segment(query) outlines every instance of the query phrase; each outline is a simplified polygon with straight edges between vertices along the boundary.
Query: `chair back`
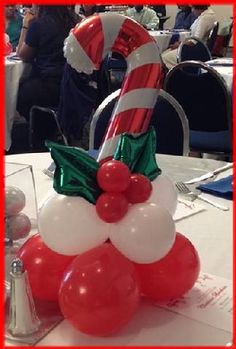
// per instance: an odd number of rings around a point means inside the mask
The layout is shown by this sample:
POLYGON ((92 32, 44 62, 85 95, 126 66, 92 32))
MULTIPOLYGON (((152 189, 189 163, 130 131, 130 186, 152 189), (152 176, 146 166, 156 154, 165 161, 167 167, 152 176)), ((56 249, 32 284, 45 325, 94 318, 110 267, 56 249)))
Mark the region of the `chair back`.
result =
POLYGON ((224 43, 223 55, 226 56, 227 54, 227 52, 230 46, 230 41, 232 37, 233 27, 233 20, 229 28, 229 31, 228 35, 226 35, 224 43))
MULTIPOLYGON (((182 108, 176 100, 165 91, 160 90, 153 112, 151 122, 150 124, 155 127, 157 140, 156 149, 157 153, 177 155, 183 155, 187 156, 189 152, 189 130, 187 118, 182 108)), ((99 149, 103 139, 106 130, 110 120, 113 108, 114 108, 120 92, 120 90, 117 90, 107 97, 98 108, 93 116, 90 126, 89 149, 99 149)))
POLYGON ((45 145, 45 140, 59 141, 63 144, 68 145, 67 139, 62 132, 60 125, 57 118, 57 114, 55 109, 47 108, 39 106, 33 105, 30 111, 29 128, 28 138, 29 142, 29 147, 30 151, 35 152, 40 151, 48 151, 48 149, 45 145))
POLYGON ((208 48, 204 43, 203 41, 196 37, 190 37, 188 38, 187 38, 182 42, 178 48, 177 53, 177 61, 178 63, 190 60, 194 60, 204 62, 212 59, 211 53, 210 52, 208 48))
POLYGON ((99 93, 102 90, 98 88, 97 79, 97 71, 95 71, 90 75, 82 73, 79 73, 68 64, 65 64, 63 76, 61 84, 60 98, 58 107, 57 116, 62 129, 68 140, 71 141, 71 139, 80 140, 82 137, 84 127, 90 118, 93 112, 101 102, 97 102, 100 98, 99 93))
POLYGON ((164 89, 176 99, 183 108, 188 118, 190 131, 197 131, 214 133, 219 132, 226 131, 228 132, 229 144, 232 144, 232 108, 231 95, 224 80, 214 68, 204 63, 193 61, 188 61, 177 64, 167 75, 164 84, 164 89), (191 69, 191 74, 186 68, 191 69))
POLYGON ((229 32, 227 36, 226 34, 225 43, 225 47, 228 47, 232 36, 233 26, 233 20, 231 24, 230 23, 229 32))
POLYGON ((214 26, 210 32, 207 42, 207 46, 210 52, 212 53, 217 37, 219 26, 219 22, 215 22, 214 25, 214 26))

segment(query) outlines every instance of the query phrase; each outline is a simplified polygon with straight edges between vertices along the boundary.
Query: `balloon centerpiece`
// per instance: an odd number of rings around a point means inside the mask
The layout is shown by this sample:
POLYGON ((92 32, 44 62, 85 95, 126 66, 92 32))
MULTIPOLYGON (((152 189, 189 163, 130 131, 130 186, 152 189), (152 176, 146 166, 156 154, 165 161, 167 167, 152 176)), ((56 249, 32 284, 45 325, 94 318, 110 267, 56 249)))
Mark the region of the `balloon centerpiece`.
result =
POLYGON ((176 232, 173 217, 177 204, 177 194, 174 186, 166 176, 162 175, 155 158, 156 138, 154 129, 149 127, 150 117, 156 101, 160 76, 160 58, 155 40, 149 36, 146 30, 132 20, 114 13, 91 16, 73 29, 65 42, 65 56, 69 64, 79 72, 83 71, 88 74, 94 69, 98 68, 109 49, 121 53, 129 64, 119 99, 112 116, 97 161, 80 149, 47 142, 56 166, 53 185, 56 193, 45 201, 39 212, 39 235, 32 236, 21 249, 18 255, 29 268, 28 272, 34 297, 58 301, 63 315, 75 327, 83 333, 99 336, 107 336, 117 331, 131 319, 138 307, 142 296, 148 297, 157 301, 168 301, 185 293, 192 288, 199 274, 199 260, 197 252, 189 240, 181 234, 176 232), (39 285, 44 281, 47 274, 48 292, 40 289, 39 285))
POLYGON ((152 190, 152 186, 150 180, 142 174, 131 174, 129 168, 122 162, 115 160, 111 160, 103 164, 99 169, 97 173, 97 180, 100 188, 106 192, 100 195, 96 203, 96 211, 100 218, 106 222, 111 223, 119 221, 128 211, 128 207, 129 203, 141 203, 146 201, 149 197, 152 190))

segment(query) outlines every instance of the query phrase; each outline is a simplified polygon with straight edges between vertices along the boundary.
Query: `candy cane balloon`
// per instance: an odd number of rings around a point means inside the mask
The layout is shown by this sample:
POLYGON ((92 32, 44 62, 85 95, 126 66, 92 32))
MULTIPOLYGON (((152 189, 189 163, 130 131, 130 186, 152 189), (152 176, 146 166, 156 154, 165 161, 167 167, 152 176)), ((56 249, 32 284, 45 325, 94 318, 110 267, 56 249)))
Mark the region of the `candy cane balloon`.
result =
POLYGON ((111 51, 117 52, 123 56, 127 63, 127 71, 121 89, 118 101, 113 111, 110 123, 105 134, 104 140, 99 155, 98 161, 107 159, 113 155, 119 140, 120 134, 126 132, 135 134, 146 131, 149 125, 153 109, 155 105, 158 92, 158 85, 160 77, 161 69, 159 49, 155 41, 143 27, 130 18, 118 14, 110 13, 104 13, 89 17, 73 29, 66 40, 64 48, 64 53, 68 63, 79 72, 91 74, 93 70, 98 70, 105 56, 111 51))

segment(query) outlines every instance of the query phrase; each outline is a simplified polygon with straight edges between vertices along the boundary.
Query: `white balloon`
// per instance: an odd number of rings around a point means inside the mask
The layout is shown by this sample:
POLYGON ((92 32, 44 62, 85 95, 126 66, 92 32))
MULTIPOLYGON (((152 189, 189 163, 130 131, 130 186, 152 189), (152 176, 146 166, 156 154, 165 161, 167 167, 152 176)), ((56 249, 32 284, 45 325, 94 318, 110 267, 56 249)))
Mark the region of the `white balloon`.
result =
POLYGON ((150 203, 142 203, 130 206, 128 212, 124 218, 118 222, 111 225, 110 232, 110 239, 116 248, 123 254, 132 261, 143 264, 152 263, 164 257, 169 251, 173 245, 176 233, 175 230, 175 224, 170 214, 164 207, 150 203))
POLYGON ((163 175, 159 175, 153 182, 152 180, 152 185, 153 187, 152 192, 148 200, 148 202, 153 203, 155 203, 164 207, 169 211, 169 213, 173 216, 176 210, 177 206, 177 191, 174 184, 173 183, 167 176, 163 175))
POLYGON ((105 242, 109 235, 109 224, 106 223, 99 218, 96 212, 95 206, 91 204, 84 199, 80 197, 65 196, 56 193, 46 200, 39 212, 39 221, 38 219, 39 232, 45 244, 55 252, 65 255, 75 255, 80 254, 105 242))

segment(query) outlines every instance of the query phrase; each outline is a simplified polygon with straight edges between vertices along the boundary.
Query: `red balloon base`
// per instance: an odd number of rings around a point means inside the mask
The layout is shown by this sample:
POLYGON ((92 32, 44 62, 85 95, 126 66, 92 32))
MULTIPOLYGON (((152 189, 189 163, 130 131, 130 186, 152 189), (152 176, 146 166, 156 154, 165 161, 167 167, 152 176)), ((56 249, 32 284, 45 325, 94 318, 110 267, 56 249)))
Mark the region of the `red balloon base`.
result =
POLYGON ((141 292, 146 296, 156 301, 167 301, 181 297, 184 294, 192 288, 198 277, 200 270, 200 263, 198 253, 190 241, 186 237, 179 233, 177 233, 175 242, 172 248, 166 256, 157 262, 149 264, 135 264, 141 283, 141 292))
POLYGON ((75 257, 73 256, 67 256, 59 254, 53 251, 46 246, 38 233, 29 238, 22 246, 19 250, 17 254, 17 258, 20 258, 23 262, 24 266, 28 273, 29 280, 33 296, 37 298, 42 300, 53 301, 58 301, 58 294, 63 274, 68 265, 72 262, 75 257))
POLYGON ((65 318, 69 320, 73 326, 82 332, 90 335, 99 336, 108 336, 119 330, 123 326, 131 319, 139 305, 140 298, 140 294, 138 278, 133 263, 126 258, 111 244, 106 243, 100 246, 82 254, 75 259, 65 272, 59 294, 59 301, 61 310, 65 318))

